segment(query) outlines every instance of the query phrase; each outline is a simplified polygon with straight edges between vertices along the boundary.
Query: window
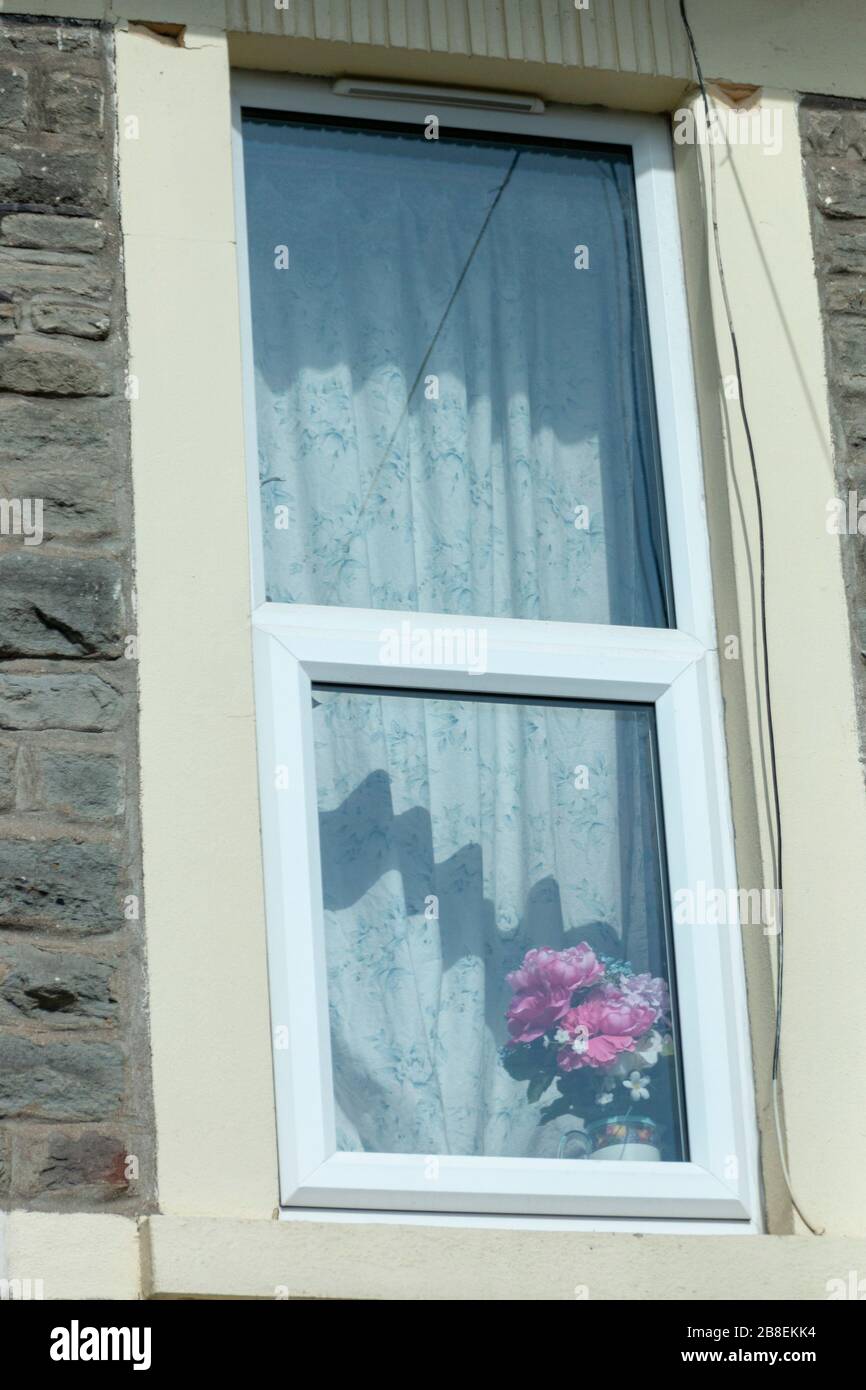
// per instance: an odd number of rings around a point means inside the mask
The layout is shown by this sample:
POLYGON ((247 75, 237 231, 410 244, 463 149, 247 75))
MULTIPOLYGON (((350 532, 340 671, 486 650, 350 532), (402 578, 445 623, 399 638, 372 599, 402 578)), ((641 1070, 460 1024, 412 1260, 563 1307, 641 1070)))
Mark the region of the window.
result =
POLYGON ((739 932, 671 912, 684 890, 736 889, 699 455, 671 159, 662 122, 558 109, 524 117, 467 109, 431 125, 426 106, 343 97, 321 82, 243 77, 236 91, 237 166, 252 508, 253 614, 282 1204, 293 1207, 608 1218, 756 1220, 753 1120, 739 932))

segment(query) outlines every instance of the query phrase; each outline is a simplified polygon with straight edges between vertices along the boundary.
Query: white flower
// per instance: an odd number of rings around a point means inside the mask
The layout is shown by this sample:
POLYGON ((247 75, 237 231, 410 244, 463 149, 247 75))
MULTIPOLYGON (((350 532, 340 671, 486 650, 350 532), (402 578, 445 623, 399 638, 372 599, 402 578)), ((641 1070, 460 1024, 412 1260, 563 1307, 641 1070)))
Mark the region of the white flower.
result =
POLYGON ((570 1047, 578 1056, 588 1050, 589 1032, 585 1026, 579 1026, 573 1034, 562 1028, 557 1029, 554 1035, 555 1042, 562 1047, 570 1047))
POLYGON ((623 1086, 629 1091, 632 1101, 636 1101, 640 1099, 649 1099, 649 1079, 642 1076, 640 1072, 635 1070, 631 1072, 630 1076, 622 1082, 623 1086))
POLYGON ((646 1066, 654 1066, 658 1060, 664 1040, 659 1032, 653 1029, 640 1040, 640 1045, 635 1048, 634 1056, 643 1061, 646 1066))
POLYGON ((614 1099, 614 1094, 613 1090, 604 1088, 597 1094, 596 1101, 598 1105, 606 1105, 611 1103, 614 1099))

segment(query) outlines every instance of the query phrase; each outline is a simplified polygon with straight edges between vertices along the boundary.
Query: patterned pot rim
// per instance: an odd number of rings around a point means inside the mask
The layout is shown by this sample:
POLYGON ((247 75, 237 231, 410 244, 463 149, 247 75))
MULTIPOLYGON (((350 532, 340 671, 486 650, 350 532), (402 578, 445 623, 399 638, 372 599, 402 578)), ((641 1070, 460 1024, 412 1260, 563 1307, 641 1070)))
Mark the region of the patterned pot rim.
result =
POLYGON ((621 1125, 631 1128, 650 1128, 658 1132, 661 1127, 658 1122, 646 1116, 634 1115, 612 1115, 590 1122, 586 1127, 586 1133, 593 1134, 601 1131, 606 1127, 614 1124, 621 1125))

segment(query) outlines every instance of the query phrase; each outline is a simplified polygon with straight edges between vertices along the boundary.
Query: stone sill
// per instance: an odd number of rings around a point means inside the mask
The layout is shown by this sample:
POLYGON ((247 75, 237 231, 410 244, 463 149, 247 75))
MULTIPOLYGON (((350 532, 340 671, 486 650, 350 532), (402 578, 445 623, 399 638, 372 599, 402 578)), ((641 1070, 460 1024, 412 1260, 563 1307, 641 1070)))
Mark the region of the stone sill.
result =
POLYGON ((427 1226, 398 1223, 253 1220, 155 1215, 139 1221, 118 1215, 17 1212, 0 1213, 0 1278, 43 1280, 45 1299, 331 1299, 511 1301, 640 1300, 824 1301, 831 1295, 850 1298, 866 1262, 866 1238, 750 1235, 649 1235, 427 1226))
POLYGON ((840 1279, 847 1289, 850 1271, 866 1270, 866 1238, 748 1235, 650 1235, 446 1227, 368 1222, 255 1221, 156 1216, 145 1219, 142 1231, 147 1297, 317 1298, 403 1300, 688 1300, 826 1300, 829 1280, 840 1279))

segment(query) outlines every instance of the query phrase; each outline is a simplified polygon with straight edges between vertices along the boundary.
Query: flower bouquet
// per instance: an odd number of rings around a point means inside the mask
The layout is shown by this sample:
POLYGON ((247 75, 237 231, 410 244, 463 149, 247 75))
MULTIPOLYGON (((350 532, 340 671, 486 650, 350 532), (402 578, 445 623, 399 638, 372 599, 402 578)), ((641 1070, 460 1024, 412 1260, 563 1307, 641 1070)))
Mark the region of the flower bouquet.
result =
POLYGON ((506 977, 513 994, 506 1016, 511 1039, 503 1051, 503 1062, 513 1078, 528 1081, 527 1100, 537 1103, 554 1084, 558 1091, 542 1111, 544 1122, 569 1114, 582 1119, 583 1157, 658 1159, 658 1125, 645 1113, 651 1098, 651 1072, 661 1057, 672 1055, 668 989, 664 980, 646 973, 636 974, 629 963, 600 956, 585 942, 561 951, 545 948, 528 950, 520 968, 506 977))

